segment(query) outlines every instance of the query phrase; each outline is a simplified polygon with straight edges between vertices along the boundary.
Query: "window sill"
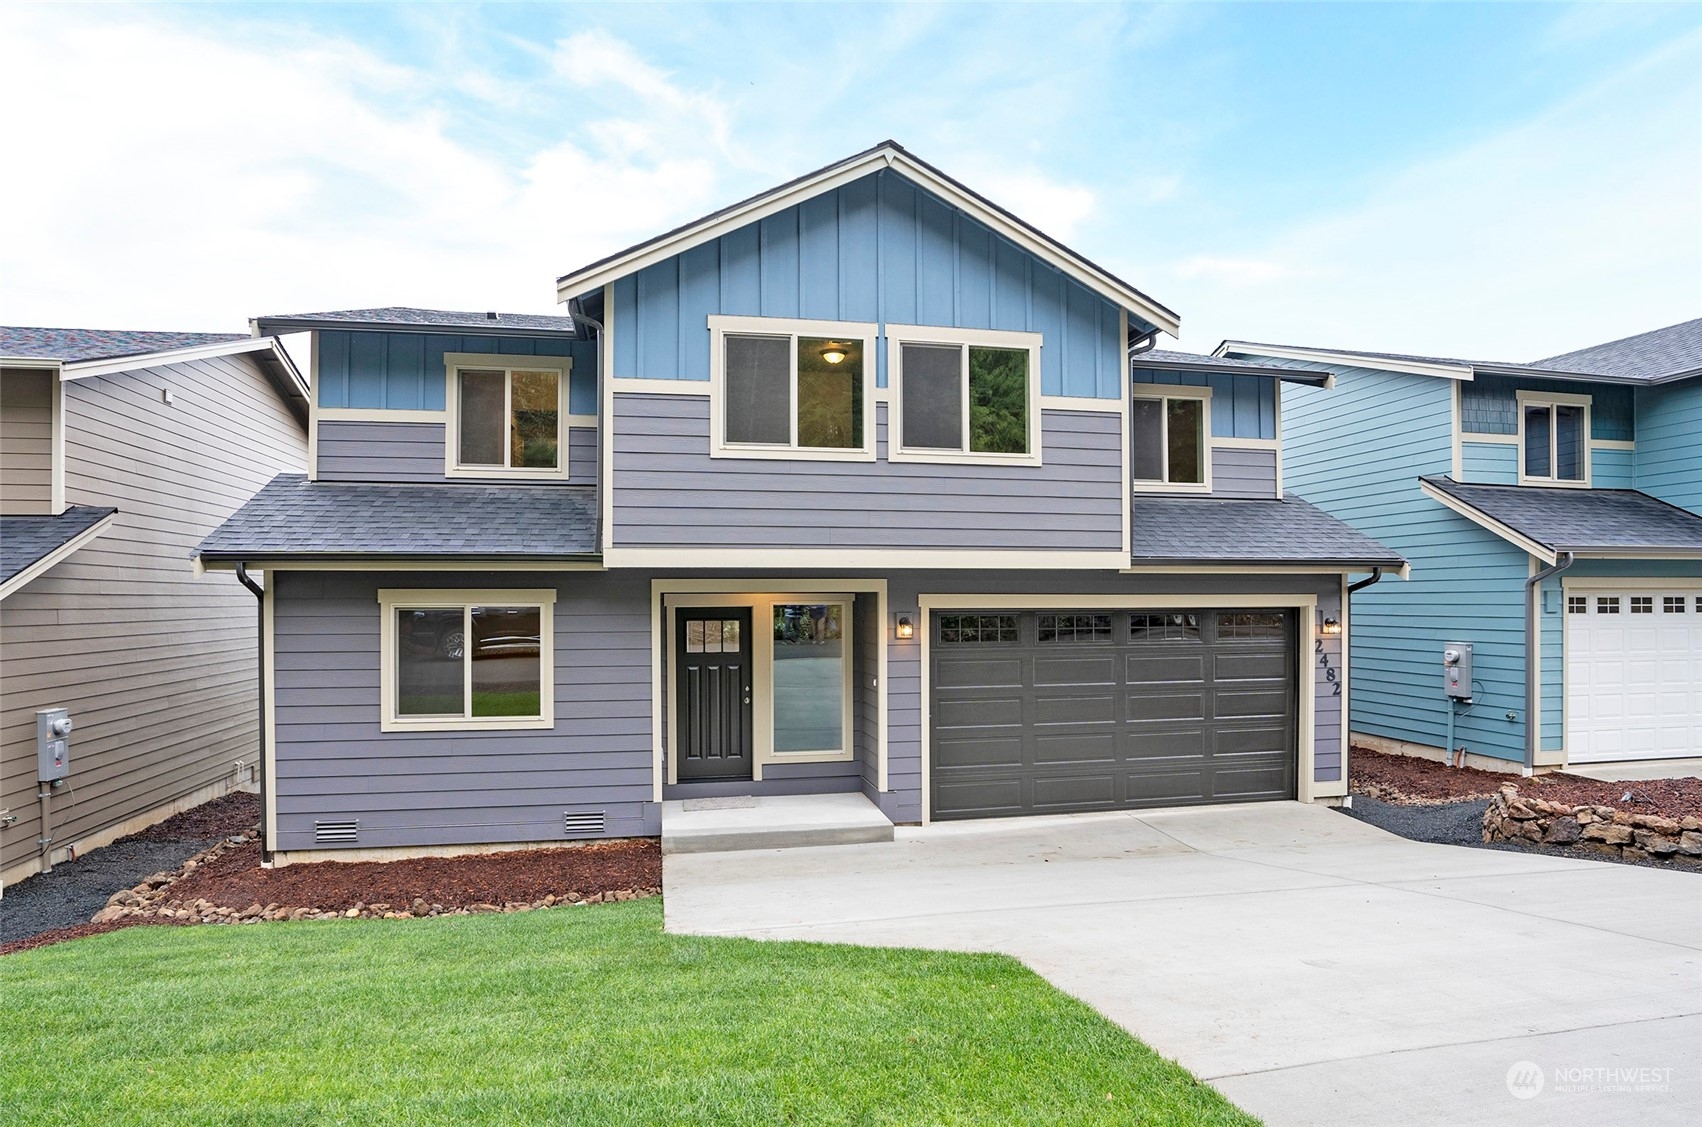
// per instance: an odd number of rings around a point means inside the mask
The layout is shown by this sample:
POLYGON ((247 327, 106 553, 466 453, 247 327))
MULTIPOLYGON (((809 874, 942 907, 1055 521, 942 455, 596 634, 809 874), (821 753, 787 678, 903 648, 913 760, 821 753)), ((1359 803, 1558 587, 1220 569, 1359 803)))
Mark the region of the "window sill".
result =
POLYGON ((848 762, 855 759, 855 753, 850 751, 838 752, 772 752, 758 759, 764 767, 792 763, 815 763, 848 762))
POLYGON ((480 717, 471 719, 457 719, 453 718, 409 720, 386 718, 381 722, 381 732, 401 732, 489 732, 535 730, 550 730, 555 726, 553 717, 513 718, 480 717))
POLYGON ((498 467, 473 467, 451 466, 445 469, 445 478, 487 480, 485 481, 546 482, 557 483, 569 481, 569 474, 566 469, 542 470, 520 470, 498 467))
POLYGON ((1590 489, 1591 485, 1588 480, 1578 481, 1541 478, 1532 478, 1521 475, 1518 480, 1518 485, 1522 487, 1558 488, 1565 489, 1590 489))
POLYGON ((870 462, 876 461, 875 449, 762 446, 753 445, 749 446, 720 444, 711 447, 710 456, 717 459, 750 459, 792 461, 870 462))
POLYGON ((941 464, 963 465, 1041 467, 1042 461, 1040 453, 1018 455, 1012 454, 986 454, 946 451, 912 451, 889 449, 888 461, 892 463, 941 464))
POLYGON ((1212 492, 1211 483, 1167 483, 1136 480, 1131 482, 1132 491, 1138 493, 1187 494, 1198 495, 1206 495, 1212 492))

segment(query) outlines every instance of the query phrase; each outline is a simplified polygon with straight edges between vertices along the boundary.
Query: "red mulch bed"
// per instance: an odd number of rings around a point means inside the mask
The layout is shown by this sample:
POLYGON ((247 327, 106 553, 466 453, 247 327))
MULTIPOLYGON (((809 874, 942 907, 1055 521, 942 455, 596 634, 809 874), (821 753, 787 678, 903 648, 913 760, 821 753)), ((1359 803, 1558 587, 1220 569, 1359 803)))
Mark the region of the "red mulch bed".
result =
POLYGON ((208 841, 243 834, 257 827, 260 817, 260 802, 257 794, 236 791, 182 812, 126 837, 123 841, 158 842, 189 842, 208 841))
POLYGON ((394 904, 401 910, 418 898, 443 910, 516 902, 533 903, 548 896, 582 899, 599 893, 657 888, 661 885, 661 852, 657 840, 636 839, 571 847, 444 858, 424 858, 384 862, 315 862, 262 870, 258 843, 236 847, 206 863, 170 887, 169 899, 187 902, 203 898, 215 906, 243 910, 254 904, 339 910, 374 904, 394 904))
POLYGON ((145 917, 128 917, 99 924, 87 923, 48 930, 27 938, 16 940, 0 945, 0 956, 8 955, 70 940, 83 938, 139 925, 180 926, 182 921, 145 917))
POLYGON ((1425 804, 1492 797, 1505 784, 1522 782, 1518 775, 1470 768, 1450 768, 1441 763, 1413 756, 1386 754, 1354 746, 1350 756, 1350 790, 1389 801, 1425 804))
POLYGON ((1675 819, 1702 815, 1702 779, 1680 778, 1618 782, 1603 782, 1563 773, 1547 773, 1524 779, 1519 774, 1450 767, 1438 762, 1412 756, 1385 754, 1355 746, 1350 757, 1350 789, 1356 793, 1403 804, 1429 804, 1492 797, 1503 785, 1516 785, 1521 795, 1567 805, 1601 805, 1632 813, 1654 814, 1675 819))
POLYGON ((1590 805, 1607 806, 1630 813, 1652 814, 1675 819, 1691 816, 1702 817, 1702 778, 1678 778, 1608 782, 1589 779, 1563 773, 1550 773, 1518 781, 1520 795, 1566 805, 1590 805))

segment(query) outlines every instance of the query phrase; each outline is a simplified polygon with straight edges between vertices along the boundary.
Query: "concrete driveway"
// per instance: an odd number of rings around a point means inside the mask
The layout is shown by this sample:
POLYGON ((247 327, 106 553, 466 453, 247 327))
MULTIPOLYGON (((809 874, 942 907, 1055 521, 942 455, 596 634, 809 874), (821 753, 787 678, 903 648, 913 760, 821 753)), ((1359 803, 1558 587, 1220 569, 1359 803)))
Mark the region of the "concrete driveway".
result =
POLYGON ((665 858, 666 926, 677 932, 1007 952, 1185 1066, 1270 1124, 1702 1124, 1702 875, 1409 842, 1319 806, 1277 804, 949 824, 900 831, 892 843, 733 853, 676 855, 665 858), (1543 1089, 1517 1098, 1509 1075, 1535 1063, 1543 1089))

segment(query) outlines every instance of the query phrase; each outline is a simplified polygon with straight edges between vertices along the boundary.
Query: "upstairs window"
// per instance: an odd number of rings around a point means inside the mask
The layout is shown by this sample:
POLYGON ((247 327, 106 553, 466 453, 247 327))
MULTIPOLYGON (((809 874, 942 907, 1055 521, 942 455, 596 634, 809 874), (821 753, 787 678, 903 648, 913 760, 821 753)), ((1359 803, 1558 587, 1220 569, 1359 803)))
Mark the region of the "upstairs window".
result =
POLYGON ((1136 486, 1151 490, 1210 491, 1209 445, 1210 388, 1139 385, 1133 389, 1130 418, 1132 479, 1136 486))
POLYGON ((465 477, 560 478, 567 477, 565 424, 568 375, 572 361, 564 357, 450 357, 447 396, 450 412, 446 475, 465 477))
POLYGON ((858 323, 787 321, 757 317, 710 317, 714 363, 712 370, 712 414, 717 441, 712 454, 723 457, 825 458, 839 460, 873 459, 872 406, 868 386, 876 327, 858 323))
POLYGON ((1038 409, 1039 335, 1028 333, 890 326, 889 364, 896 390, 897 440, 890 456, 895 461, 953 461, 1031 464, 1039 460, 1038 409))
POLYGON ((1589 481, 1589 396, 1542 395, 1520 392, 1520 484, 1584 486, 1589 481))

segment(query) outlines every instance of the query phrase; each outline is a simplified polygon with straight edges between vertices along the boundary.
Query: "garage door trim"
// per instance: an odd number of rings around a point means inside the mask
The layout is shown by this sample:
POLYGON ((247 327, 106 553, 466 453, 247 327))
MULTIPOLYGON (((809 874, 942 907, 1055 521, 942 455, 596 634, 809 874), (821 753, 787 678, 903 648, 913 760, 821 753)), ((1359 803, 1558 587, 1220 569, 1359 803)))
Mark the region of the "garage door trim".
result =
POLYGON ((1206 610, 1269 609, 1296 611, 1297 629, 1297 699, 1298 757, 1296 768, 1296 798, 1307 803, 1314 798, 1315 696, 1315 663, 1307 658, 1315 649, 1317 602, 1316 594, 1171 592, 1118 595, 1016 594, 925 594, 919 597, 921 643, 919 681, 922 824, 932 821, 931 759, 932 695, 932 621, 936 612, 961 610, 1057 611, 1202 609, 1206 610))

